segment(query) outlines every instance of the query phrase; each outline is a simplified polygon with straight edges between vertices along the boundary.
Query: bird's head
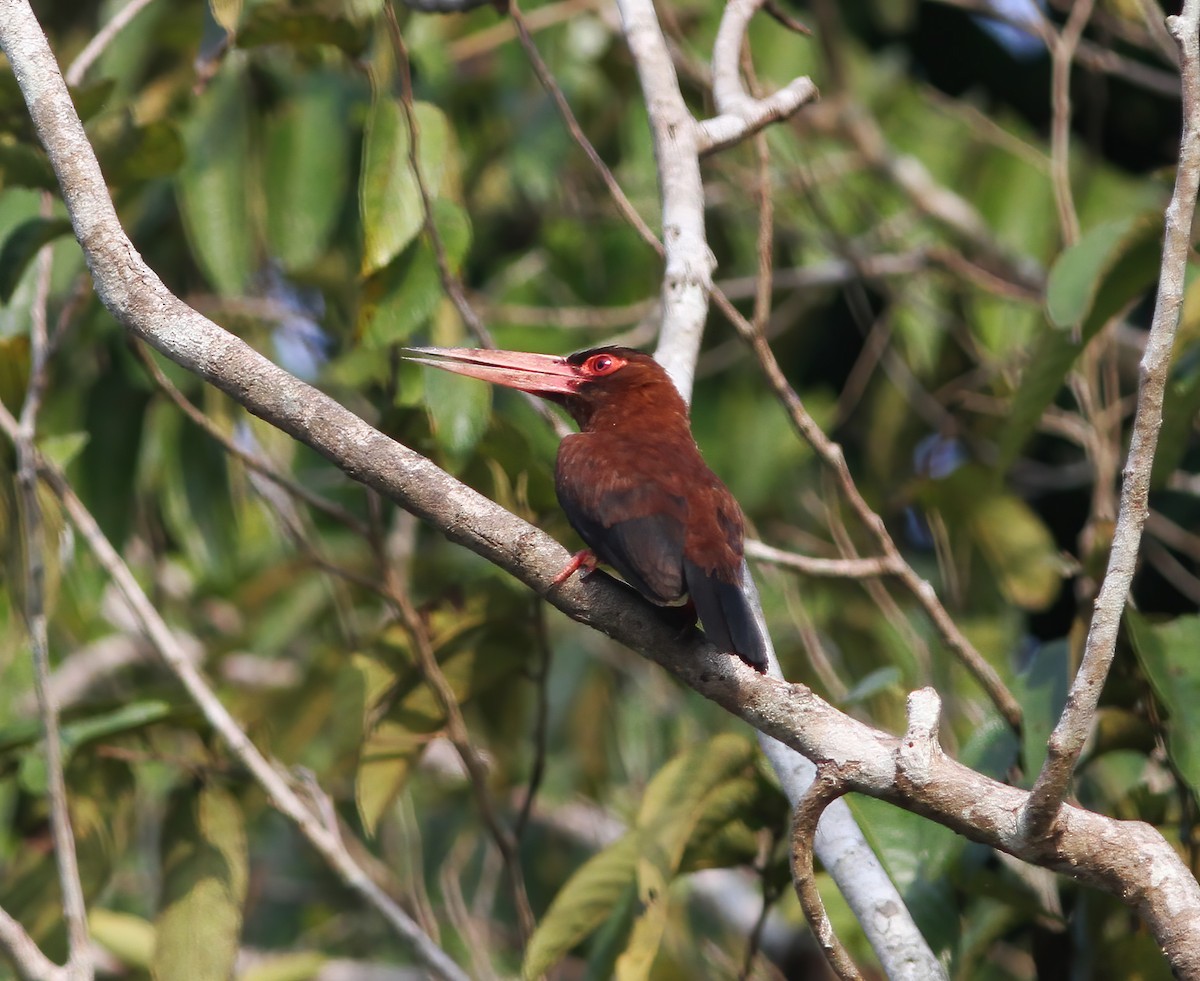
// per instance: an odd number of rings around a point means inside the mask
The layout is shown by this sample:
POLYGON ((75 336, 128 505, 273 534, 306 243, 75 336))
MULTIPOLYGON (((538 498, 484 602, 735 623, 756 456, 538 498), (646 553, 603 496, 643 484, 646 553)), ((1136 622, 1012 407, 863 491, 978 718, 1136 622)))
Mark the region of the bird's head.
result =
POLYGON ((404 356, 409 360, 534 394, 563 405, 584 431, 622 419, 643 417, 648 425, 657 414, 680 415, 686 424, 687 408, 666 372, 650 355, 625 347, 609 346, 579 352, 565 357, 484 349, 422 347, 406 349, 404 356))

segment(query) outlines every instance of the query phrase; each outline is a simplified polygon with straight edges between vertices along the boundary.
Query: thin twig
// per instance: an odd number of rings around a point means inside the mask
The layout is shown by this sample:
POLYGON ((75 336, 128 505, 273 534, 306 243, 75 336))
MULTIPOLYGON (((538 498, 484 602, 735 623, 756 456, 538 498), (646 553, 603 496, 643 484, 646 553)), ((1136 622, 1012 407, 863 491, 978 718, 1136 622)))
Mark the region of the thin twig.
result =
POLYGON ((831 968, 842 981, 861 981, 861 975, 833 928, 816 884, 813 857, 814 840, 820 818, 829 804, 844 795, 849 789, 832 768, 819 766, 816 779, 794 810, 792 824, 790 853, 793 884, 802 909, 815 937, 831 968))
POLYGON ((1051 171, 1063 245, 1068 247, 1079 239, 1080 230, 1070 180, 1070 137, 1071 115, 1070 79, 1072 65, 1078 44, 1094 7, 1094 0, 1075 0, 1063 30, 1056 38, 1051 48, 1052 62, 1052 94, 1051 171))
POLYGON ((745 553, 749 558, 795 570, 809 576, 835 578, 861 579, 900 575, 900 570, 894 559, 884 557, 864 558, 843 558, 835 559, 810 556, 773 547, 757 540, 750 539, 745 542, 745 553))
MULTIPOLYGON (((517 30, 514 22, 510 19, 503 19, 483 29, 452 41, 448 47, 449 58, 458 64, 488 53, 516 38, 517 30)), ((538 7, 525 16, 525 22, 530 33, 536 33, 561 23, 575 20, 589 13, 596 13, 606 5, 600 0, 562 0, 562 2, 551 3, 538 7)))
MULTIPOLYGON (((1078 45, 1077 60, 1088 69, 1109 74, 1168 98, 1176 99, 1180 97, 1179 78, 1174 73, 1162 70, 1082 38, 1078 45)), ((972 12, 998 22, 1015 26, 1040 39, 1051 50, 1056 37, 1055 27, 1034 4, 1022 5, 1016 15, 1008 15, 991 0, 937 0, 943 4, 972 12)), ((1123 17, 1113 19, 1112 23, 1124 22, 1123 17)), ((1162 10, 1155 5, 1160 18, 1162 10)))
POLYGON ((124 597, 140 627, 207 720, 267 794, 272 804, 291 820, 346 885, 363 897, 407 944, 426 969, 450 981, 466 981, 466 976, 354 859, 340 835, 326 826, 315 812, 301 800, 278 770, 264 757, 220 701, 81 500, 76 495, 60 469, 44 459, 38 459, 38 473, 55 494, 83 540, 124 597))
POLYGON ((665 254, 662 243, 628 198, 612 173, 582 129, 559 85, 543 59, 532 37, 524 15, 515 0, 509 0, 509 15, 520 43, 540 83, 552 99, 571 136, 587 157, 601 179, 621 214, 643 239, 660 257, 665 254))
POLYGON ((904 558, 881 518, 865 501, 849 470, 841 447, 829 439, 808 413, 802 401, 787 381, 767 342, 719 291, 714 291, 715 302, 751 346, 770 385, 788 413, 794 427, 836 476, 844 496, 856 515, 878 544, 884 560, 895 569, 893 573, 918 601, 952 651, 977 680, 1011 726, 1020 729, 1022 708, 995 670, 974 647, 943 606, 931 584, 920 577, 904 558))
POLYGON ((1122 614, 1136 567, 1140 540, 1147 515, 1151 472, 1161 424, 1163 399, 1180 312, 1200 175, 1200 0, 1186 0, 1181 16, 1168 18, 1168 26, 1180 49, 1183 98, 1183 125, 1175 188, 1166 212, 1162 263, 1152 323, 1140 367, 1138 403, 1123 477, 1120 507, 1105 576, 1097 598, 1081 664, 1059 720, 1049 740, 1047 756, 1022 815, 1026 833, 1035 838, 1050 834, 1062 806, 1074 769, 1093 722, 1100 695, 1112 663, 1122 614))
POLYGON ((464 323, 483 346, 494 349, 495 343, 486 327, 467 299, 459 278, 450 267, 444 243, 435 221, 432 196, 420 165, 420 133, 413 106, 414 99, 409 54, 392 5, 387 3, 384 9, 385 17, 392 43, 397 53, 402 104, 409 132, 409 166, 413 174, 422 201, 424 230, 432 245, 443 288, 453 303, 464 323))
MULTIPOLYGON (((755 330, 760 334, 765 332, 771 311, 773 279, 774 206, 770 174, 770 149, 765 133, 760 131, 754 135, 754 144, 757 166, 756 194, 758 199, 758 223, 756 247, 758 263, 752 320, 755 330)), ((746 69, 752 90, 756 88, 752 64, 747 49, 745 57, 746 69)))
POLYGON ((520 842, 527 827, 530 815, 544 776, 548 747, 547 743, 549 719, 549 670, 552 658, 552 647, 547 633, 543 604, 537 602, 534 608, 538 652, 540 656, 538 666, 532 678, 536 690, 537 708, 532 737, 534 754, 524 798, 513 828, 514 837, 520 842))
MULTIPOLYGON (((460 278, 451 268, 442 238, 435 221, 432 196, 420 165, 420 132, 414 108, 414 95, 409 54, 393 8, 390 4, 385 6, 385 17, 397 55, 403 108, 409 130, 409 163, 422 200, 424 230, 432 245, 443 289, 450 298, 463 322, 483 347, 496 348, 490 332, 470 303, 460 278)), ((567 423, 546 404, 532 395, 525 394, 526 402, 562 437, 570 431, 567 423)))
POLYGON ((749 23, 765 0, 729 0, 725 5, 713 48, 712 65, 712 94, 719 115, 697 123, 699 151, 703 154, 731 146, 774 122, 788 118, 802 106, 817 98, 817 88, 807 76, 796 77, 780 90, 760 98, 752 96, 742 86, 739 69, 749 23))
POLYGON ((652 0, 618 0, 623 32, 634 62, 646 104, 660 186, 665 265, 661 291, 663 313, 655 354, 686 402, 690 402, 696 365, 708 312, 708 301, 716 259, 708 245, 704 225, 704 191, 699 156, 705 140, 684 99, 652 0))
POLYGON ((75 58, 64 74, 64 78, 68 85, 75 86, 80 84, 91 66, 115 38, 152 0, 132 0, 119 10, 89 42, 75 58))
MULTIPOLYGON (((765 733, 764 747, 788 788, 806 755, 839 763, 857 791, 891 800, 981 842, 1070 875, 1122 899, 1143 918, 1180 978, 1200 978, 1193 952, 1200 947, 1200 924, 1192 911, 1200 906, 1200 886, 1161 832, 1143 822, 1121 821, 1066 805, 1053 841, 1029 839, 1015 820, 1028 794, 934 754, 923 782, 899 782, 895 758, 902 741, 842 715, 803 686, 765 677, 709 645, 680 638, 643 600, 603 580, 550 587, 567 556, 562 546, 406 448, 392 441, 327 396, 291 376, 183 303, 163 285, 122 231, 96 161, 55 66, 54 57, 26 0, 0 0, 0 40, 56 174, 102 300, 123 327, 337 464, 352 478, 362 481, 524 582, 568 615, 601 628, 617 640, 659 663, 697 692, 765 733)), ((916 936, 897 945, 888 941, 907 930, 900 897, 884 878, 864 885, 871 895, 859 908, 872 943, 905 958, 893 967, 917 964, 913 978, 940 977, 941 967, 916 936)), ((859 840, 857 849, 837 854, 860 869, 873 861, 859 840)))
POLYGON ((0 946, 10 959, 21 977, 27 981, 69 981, 66 969, 54 964, 41 950, 19 921, 0 908, 0 946))
POLYGON ((766 874, 766 867, 776 842, 775 833, 763 837, 766 845, 760 845, 760 859, 758 869, 762 892, 762 902, 759 914, 756 918, 748 936, 740 970, 736 981, 749 981, 760 952, 762 940, 769 915, 783 893, 783 885, 771 881, 766 874))
MULTIPOLYGON (((39 249, 36 272, 37 280, 30 329, 30 374, 19 420, 0 402, 0 426, 16 449, 19 526, 25 571, 23 613, 31 646, 35 689, 43 740, 52 837, 68 944, 68 958, 64 970, 66 978, 91 979, 95 972, 91 956, 86 907, 80 876, 64 773, 64 761, 57 704, 51 689, 49 642, 45 587, 47 546, 37 469, 36 430, 50 352, 47 319, 52 253, 48 245, 39 249)), ((48 212, 50 202, 43 195, 42 210, 48 212)))
POLYGON ((470 957, 474 975, 480 981, 500 981, 492 967, 487 953, 493 949, 488 937, 487 921, 476 918, 468 908, 462 890, 461 880, 466 866, 481 844, 477 835, 469 831, 460 834, 441 865, 438 877, 446 913, 454 928, 464 940, 470 957))
POLYGON ((536 922, 528 897, 519 852, 519 844, 513 831, 501 822, 496 801, 489 788, 487 768, 472 741, 456 695, 439 664, 428 632, 406 591, 402 589, 390 564, 381 556, 385 581, 388 585, 388 598, 410 638, 422 676, 433 692, 445 717, 446 734, 466 768, 481 816, 491 838, 501 855, 509 879, 523 944, 532 935, 536 922))
POLYGON ((311 507, 327 515, 364 539, 369 535, 366 524, 343 507, 315 493, 294 479, 275 468, 271 463, 242 446, 217 426, 211 418, 194 405, 162 371, 143 342, 134 339, 132 344, 133 351, 155 384, 184 415, 219 444, 225 452, 311 507))

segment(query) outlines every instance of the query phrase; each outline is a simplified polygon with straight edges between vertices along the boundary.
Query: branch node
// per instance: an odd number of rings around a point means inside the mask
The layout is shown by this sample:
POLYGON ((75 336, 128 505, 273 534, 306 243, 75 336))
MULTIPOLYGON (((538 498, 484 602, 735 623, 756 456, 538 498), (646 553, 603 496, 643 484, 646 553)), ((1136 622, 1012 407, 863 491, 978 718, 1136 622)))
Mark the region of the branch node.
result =
POLYGON ((926 786, 932 778, 933 766, 940 754, 939 733, 941 702, 939 695, 933 688, 927 687, 910 693, 907 700, 907 711, 908 723, 905 736, 898 745, 896 755, 897 775, 903 777, 914 787, 926 786))
POLYGON ((739 60, 749 23, 755 12, 764 5, 765 0, 730 0, 725 8, 714 45, 712 61, 713 97, 719 115, 697 123, 697 143, 701 155, 725 148, 760 130, 770 123, 789 117, 803 105, 818 98, 818 89, 808 76, 797 77, 781 89, 761 99, 756 99, 747 92, 741 78, 739 60))

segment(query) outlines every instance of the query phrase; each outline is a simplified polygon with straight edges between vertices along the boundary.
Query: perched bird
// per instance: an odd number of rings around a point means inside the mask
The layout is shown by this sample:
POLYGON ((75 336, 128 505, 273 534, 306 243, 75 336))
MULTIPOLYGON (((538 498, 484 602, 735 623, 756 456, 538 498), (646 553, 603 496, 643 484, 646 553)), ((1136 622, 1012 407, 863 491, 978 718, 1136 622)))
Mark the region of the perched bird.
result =
POLYGON ((720 649, 734 653, 761 672, 767 667, 764 642, 742 587, 744 522, 741 510, 730 492, 703 461, 691 431, 687 406, 663 368, 648 354, 616 346, 588 350, 565 357, 502 351, 450 348, 411 348, 408 359, 541 396, 566 408, 581 430, 562 439, 557 456, 556 489, 561 507, 591 552, 579 552, 555 582, 563 581, 578 569, 592 570, 597 560, 612 567, 648 600, 661 605, 674 604, 688 594, 709 640, 720 649))

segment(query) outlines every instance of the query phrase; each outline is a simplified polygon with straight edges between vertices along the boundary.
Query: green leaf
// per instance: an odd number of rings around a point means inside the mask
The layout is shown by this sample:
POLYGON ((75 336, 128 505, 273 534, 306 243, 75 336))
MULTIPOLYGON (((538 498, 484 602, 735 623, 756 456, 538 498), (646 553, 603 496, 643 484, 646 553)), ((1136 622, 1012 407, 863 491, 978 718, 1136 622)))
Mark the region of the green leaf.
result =
POLYGON ((266 236, 270 252, 289 272, 311 266, 324 251, 343 207, 349 179, 351 130, 347 122, 345 88, 337 74, 326 73, 310 76, 265 119, 264 184, 266 209, 266 236))
POLYGON ((969 515, 969 528, 996 576, 1001 592, 1013 603, 1023 609, 1040 610, 1052 603, 1059 593, 1064 573, 1064 567, 1052 535, 1038 516, 1026 503, 1013 495, 997 493, 977 501, 969 515))
POLYGON ((418 757, 431 738, 429 734, 413 731, 395 722, 384 720, 372 730, 362 745, 355 783, 355 795, 358 812, 364 828, 369 835, 375 835, 380 820, 404 787, 418 757))
POLYGON ((28 144, 0 138, 0 182, 6 187, 20 187, 54 191, 58 188, 57 180, 45 154, 38 148, 28 144))
MULTIPOLYGON (((123 706, 113 711, 73 720, 61 726, 60 735, 64 764, 82 747, 95 740, 141 729, 166 718, 171 714, 171 705, 161 700, 150 700, 123 706)), ((47 773, 40 743, 31 747, 21 759, 21 785, 31 793, 44 794, 47 788, 47 773)), ((11 743, 21 734, 18 728, 0 735, 0 744, 11 743)), ((40 728, 36 735, 40 740, 40 728)))
POLYGON ((0 303, 9 303, 24 272, 42 247, 60 236, 72 232, 70 222, 62 218, 37 218, 26 220, 11 231, 0 247, 0 303))
POLYGON ((111 711, 72 721, 62 727, 62 741, 64 752, 68 754, 91 741, 137 730, 167 718, 173 712, 170 703, 156 699, 129 703, 111 711))
POLYGON ((242 0, 209 0, 209 6, 213 19, 228 32, 232 33, 236 29, 242 8, 242 0))
POLYGON ((27 333, 10 337, 0 337, 0 401, 14 415, 19 414, 24 398, 28 383, 30 368, 30 343, 27 333))
POLYGON ((555 897, 527 945, 522 970, 522 978, 539 978, 570 951, 604 924, 627 896, 635 882, 639 851, 636 837, 630 833, 591 858, 576 871, 555 897))
POLYGON ((248 875, 247 844, 240 803, 225 790, 210 786, 195 793, 187 789, 174 795, 164 829, 162 900, 156 923, 156 938, 151 975, 164 981, 185 977, 192 981, 226 981, 232 974, 238 951, 248 875))
POLYGON ((541 921, 527 950, 523 976, 538 977, 613 915, 619 915, 630 888, 636 887, 637 907, 622 953, 617 957, 616 977, 624 979, 646 978, 659 949, 667 919, 669 885, 678 873, 685 851, 694 837, 711 837, 716 826, 731 819, 733 806, 743 806, 753 794, 754 744, 740 735, 722 734, 671 759, 647 785, 633 829, 613 845, 593 857, 568 880, 541 921))
POLYGON ((316 952, 300 952, 261 956, 252 966, 239 972, 237 981, 309 981, 319 975, 329 958, 323 954, 316 952))
POLYGON ((675 757, 656 774, 645 790, 635 824, 641 836, 643 854, 662 860, 664 870, 673 873, 679 866, 683 853, 696 828, 714 804, 722 801, 720 792, 729 781, 746 777, 752 766, 755 752, 754 744, 740 735, 722 734, 705 743, 675 757))
POLYGON ((1161 428, 1152 471, 1152 486, 1156 489, 1162 488, 1181 465, 1190 444, 1196 418, 1200 410, 1200 364, 1195 364, 1196 358, 1192 358, 1187 372, 1169 381, 1164 396, 1161 428))
POLYGON ((1145 222, 1145 218, 1126 217, 1115 221, 1103 223, 1089 230, 1073 245, 1063 251, 1058 257, 1049 273, 1046 289, 1046 305, 1048 317, 1053 324, 1061 329, 1072 329, 1080 327, 1091 309, 1104 276, 1115 260, 1127 246, 1131 233, 1145 222))
POLYGON ((668 921, 669 907, 667 893, 669 882, 668 872, 661 862, 643 855, 636 864, 639 908, 633 922, 624 949, 617 960, 615 974, 617 981, 645 981, 649 978, 652 966, 660 948, 668 921))
POLYGON ((464 457, 476 444, 486 430, 491 410, 492 386, 486 383, 454 376, 449 373, 430 368, 424 371, 425 398, 434 431, 440 444, 453 457, 464 457))
POLYGON ((252 217, 254 213, 246 175, 251 172, 249 102, 244 70, 236 58, 227 58, 207 90, 195 100, 193 112, 183 131, 188 156, 177 176, 177 186, 184 223, 195 256, 212 286, 224 296, 243 295, 255 269, 257 251, 252 217))
POLYGON ((357 59, 366 49, 370 36, 365 25, 358 25, 343 17, 329 16, 318 12, 290 10, 280 5, 257 4, 247 14, 236 39, 239 48, 249 48, 266 45, 284 44, 299 47, 322 45, 335 45, 352 59, 357 59))
POLYGON ((1029 775, 1037 775, 1046 757, 1049 735, 1057 722, 1065 703, 1069 682, 1069 645, 1065 639, 1059 639, 1039 646, 1022 669, 1016 674, 1012 686, 1013 693, 1023 708, 1022 736, 1024 772, 1029 775))
POLYGON ((103 127, 93 140, 108 185, 118 186, 165 177, 176 173, 185 162, 184 142, 177 128, 167 120, 157 120, 143 126, 135 125, 131 116, 123 116, 118 124, 103 127))
MULTIPOLYGON (((1055 330, 1043 332, 1034 346, 1000 439, 1000 468, 1006 468, 1010 464, 1059 390, 1081 351, 1108 320, 1152 285, 1158 274, 1162 230, 1161 215, 1141 217, 1131 222, 1128 231, 1104 258, 1104 263, 1093 262, 1093 268, 1099 266, 1098 277, 1089 288, 1083 271, 1069 263, 1055 308, 1071 331, 1055 330), (1071 323, 1075 315, 1080 317, 1079 323, 1071 323)), ((1076 262, 1082 267, 1085 256, 1081 255, 1076 262)))
MULTIPOLYGON (((376 98, 367 121, 360 195, 360 208, 364 234, 362 272, 368 275, 385 267, 417 236, 424 223, 424 205, 410 159, 411 143, 408 121, 402 105, 390 98, 376 98)), ((449 124, 440 109, 428 103, 418 102, 412 105, 418 131, 418 161, 423 181, 432 200, 438 197, 447 181, 453 152, 449 124)))
MULTIPOLYGON (((433 314, 444 295, 442 280, 433 245, 428 236, 422 235, 395 260, 368 278, 364 284, 360 331, 364 344, 373 347, 402 343, 433 314)), ((434 202, 434 218, 450 271, 457 273, 470 245, 470 226, 465 211, 453 202, 442 199, 434 202)))
POLYGON ((88 440, 88 434, 84 432, 73 432, 47 436, 38 441, 39 448, 48 459, 62 468, 68 467, 84 449, 88 440))
POLYGON ((1195 656, 1200 647, 1200 615, 1181 616, 1166 622, 1156 623, 1127 608, 1125 615, 1135 652, 1159 700, 1167 708, 1167 750, 1172 761, 1193 791, 1200 791, 1200 659, 1195 656))
POLYGON ((126 966, 146 970, 151 964, 155 942, 155 930, 153 924, 141 917, 135 915, 102 908, 93 908, 88 915, 88 926, 91 937, 126 966))
MULTIPOLYGON (((355 797, 362 823, 371 833, 407 781, 413 765, 432 735, 442 731, 446 719, 440 703, 417 667, 406 639, 397 638, 381 658, 357 652, 345 669, 356 683, 363 736, 355 782, 355 797)), ((460 705, 468 704, 491 690, 527 660, 528 628, 485 610, 483 597, 476 597, 464 608, 437 608, 430 613, 431 638, 446 680, 460 705)))
POLYGON ((117 84, 115 79, 101 77, 70 88, 70 96, 81 121, 86 122, 106 108, 109 104, 117 84))
POLYGON ((109 539, 119 547, 123 545, 133 517, 137 463, 143 447, 143 424, 148 402, 147 394, 131 384, 121 371, 110 369, 100 375, 87 393, 84 404, 88 439, 78 459, 78 468, 85 499, 109 539))
POLYGON ((919 816, 874 799, 854 795, 848 798, 849 805, 869 842, 903 897, 917 924, 936 952, 953 948, 958 939, 959 919, 955 893, 947 875, 960 861, 967 842, 952 831, 919 816))

